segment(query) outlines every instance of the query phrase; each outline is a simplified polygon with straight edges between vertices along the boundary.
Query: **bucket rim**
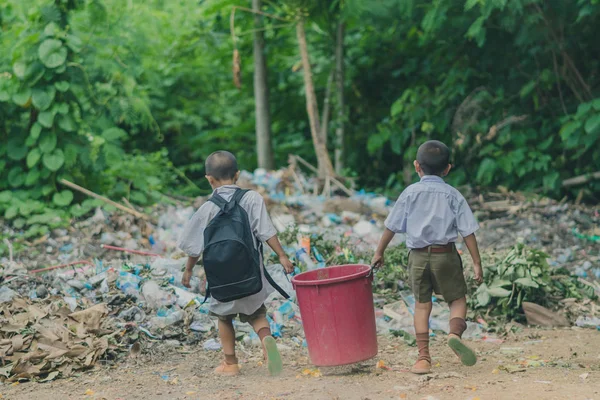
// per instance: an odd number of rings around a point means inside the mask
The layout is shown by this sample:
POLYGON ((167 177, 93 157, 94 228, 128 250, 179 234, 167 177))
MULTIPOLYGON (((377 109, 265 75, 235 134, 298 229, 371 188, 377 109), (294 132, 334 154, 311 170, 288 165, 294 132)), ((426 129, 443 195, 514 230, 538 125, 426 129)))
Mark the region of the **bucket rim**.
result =
POLYGON ((364 270, 347 275, 335 278, 331 278, 318 280, 299 280, 296 278, 313 271, 308 271, 300 274, 293 277, 291 281, 294 287, 299 286, 320 286, 349 281, 357 279, 368 276, 371 270, 371 266, 364 264, 346 264, 342 265, 327 267, 327 269, 340 268, 350 266, 359 266, 364 267, 364 270))

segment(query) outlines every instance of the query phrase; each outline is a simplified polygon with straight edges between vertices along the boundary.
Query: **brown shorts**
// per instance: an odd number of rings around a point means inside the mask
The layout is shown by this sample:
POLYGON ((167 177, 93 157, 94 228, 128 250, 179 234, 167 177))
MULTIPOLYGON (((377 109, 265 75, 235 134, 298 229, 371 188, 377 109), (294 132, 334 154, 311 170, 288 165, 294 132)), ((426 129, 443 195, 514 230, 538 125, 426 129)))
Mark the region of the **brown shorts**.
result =
POLYGON ((412 290, 416 301, 422 303, 432 302, 431 296, 434 292, 438 295, 442 295, 445 301, 449 303, 466 296, 467 288, 463 272, 463 267, 461 258, 455 248, 451 252, 443 253, 430 253, 426 251, 411 251, 409 254, 408 264, 410 272, 410 278, 412 290))
POLYGON ((222 321, 230 321, 238 317, 242 323, 251 323, 258 319, 266 316, 267 312, 266 306, 263 303, 255 312, 250 315, 242 314, 238 314, 224 315, 226 316, 216 314, 212 312, 209 312, 209 316, 210 315, 217 318, 222 321))

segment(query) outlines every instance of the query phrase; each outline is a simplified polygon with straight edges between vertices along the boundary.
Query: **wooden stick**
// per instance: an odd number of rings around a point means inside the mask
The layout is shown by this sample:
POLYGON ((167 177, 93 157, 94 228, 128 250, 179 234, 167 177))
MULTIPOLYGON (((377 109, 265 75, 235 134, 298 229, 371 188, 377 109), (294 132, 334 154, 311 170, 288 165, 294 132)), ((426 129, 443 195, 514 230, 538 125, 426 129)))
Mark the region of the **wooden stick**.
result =
POLYGON ((95 265, 90 261, 86 260, 82 260, 80 261, 76 261, 64 264, 62 264, 46 268, 27 271, 31 274, 38 273, 63 268, 71 266, 80 265, 84 265, 82 264, 93 266, 95 265))
POLYGON ((300 162, 316 174, 318 175, 318 169, 316 168, 301 157, 296 155, 292 155, 296 160, 300 162))
POLYGON ((162 258, 163 256, 159 254, 143 251, 128 249, 120 247, 109 245, 102 244, 100 248, 111 250, 119 251, 133 254, 146 256, 153 257, 158 257, 162 258))
POLYGON ((122 211, 133 215, 138 218, 150 221, 152 220, 150 216, 141 213, 128 207, 124 206, 105 197, 97 194, 64 179, 62 179, 58 182, 64 185, 76 190, 89 196, 103 201, 113 206, 122 211))
POLYGON ((290 170, 295 182, 303 195, 305 192, 301 181, 295 170, 294 166, 290 166, 290 170))
POLYGON ((332 177, 330 177, 331 181, 335 184, 350 197, 354 195, 355 193, 354 191, 349 189, 338 180, 336 178, 332 177))
MULTIPOLYGON (((335 184, 343 191, 349 196, 353 196, 355 192, 349 189, 342 183, 340 181, 333 177, 329 177, 334 184, 335 184)), ((291 155, 291 157, 292 157, 304 165, 316 174, 318 175, 318 169, 313 166, 301 157, 296 155, 291 155)))
POLYGON ((586 174, 571 178, 567 179, 562 182, 562 186, 565 187, 575 186, 586 183, 591 180, 600 179, 600 171, 595 172, 590 174, 586 174))

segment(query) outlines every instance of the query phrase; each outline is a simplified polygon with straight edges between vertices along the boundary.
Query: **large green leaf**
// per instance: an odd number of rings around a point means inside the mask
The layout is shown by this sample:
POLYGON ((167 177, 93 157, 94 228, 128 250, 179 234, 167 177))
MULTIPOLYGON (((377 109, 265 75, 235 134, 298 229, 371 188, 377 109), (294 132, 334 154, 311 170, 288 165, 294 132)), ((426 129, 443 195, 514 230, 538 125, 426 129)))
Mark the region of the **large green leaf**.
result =
POLYGON ((38 122, 44 127, 48 128, 52 128, 54 121, 55 114, 51 111, 44 111, 39 114, 38 118, 38 122))
POLYGON ((48 39, 42 42, 38 50, 38 55, 41 61, 46 67, 51 68, 56 68, 64 64, 66 60, 68 52, 66 47, 64 47, 62 41, 55 39, 48 39))
POLYGON ((477 290, 476 295, 477 303, 478 307, 483 307, 487 306, 490 302, 491 301, 491 297, 489 293, 488 294, 488 289, 485 283, 483 283, 477 290))
POLYGON ((63 166, 65 160, 62 150, 56 149, 54 152, 45 154, 42 159, 44 166, 49 170, 54 172, 58 170, 63 166))
POLYGON ((49 132, 44 135, 40 141, 39 146, 40 150, 44 153, 49 153, 53 151, 56 147, 57 143, 57 136, 53 132, 49 132))
POLYGON ((515 283, 519 284, 519 285, 527 287, 537 288, 539 287, 538 283, 537 283, 530 278, 526 277, 525 277, 515 280, 515 283))
POLYGON ((70 83, 66 81, 59 81, 61 82, 57 82, 54 84, 57 90, 61 92, 66 92, 68 91, 70 87, 70 83))
POLYGON ((124 130, 117 128, 113 127, 103 131, 102 136, 105 140, 112 141, 118 140, 122 138, 127 136, 127 134, 124 130))
POLYGON ((500 287, 496 287, 492 288, 488 288, 487 292, 488 292, 490 296, 494 297, 498 297, 501 298, 511 296, 509 295, 513 292, 500 287))
POLYGON ((40 177, 40 173, 39 169, 31 169, 27 175, 25 181, 25 185, 28 186, 32 186, 38 182, 40 177))
POLYGON ((32 102, 35 107, 42 111, 48 109, 53 102, 56 91, 53 87, 49 87, 44 89, 34 89, 32 93, 32 102))
POLYGON ((20 79, 22 79, 21 80, 25 78, 25 74, 26 68, 27 67, 26 63, 21 60, 19 60, 13 64, 13 71, 16 77, 20 79))
POLYGON ((58 123, 59 128, 67 132, 71 132, 75 131, 76 127, 71 115, 67 114, 68 115, 63 115, 59 116, 58 123))
POLYGON ((4 215, 5 219, 10 220, 14 219, 18 214, 19 211, 18 206, 14 205, 8 208, 7 208, 4 215))
POLYGON ((77 36, 72 34, 68 34, 66 40, 67 45, 73 52, 77 53, 81 51, 83 44, 82 40, 77 36))
POLYGON ((18 138, 13 138, 7 142, 7 154, 10 159, 17 161, 21 160, 25 158, 28 150, 26 144, 22 143, 22 139, 18 138))
POLYGON ((571 121, 567 123, 561 128, 561 129, 559 134, 563 140, 567 140, 572 134, 580 128, 581 128, 581 122, 579 121, 571 121))
POLYGON ((19 167, 13 167, 15 168, 11 169, 8 175, 8 182, 10 186, 16 188, 21 186, 24 184, 26 175, 25 174, 23 170, 19 167))
POLYGON ((600 127, 600 113, 593 115, 587 119, 585 125, 585 129, 586 133, 591 134, 597 131, 600 127))
POLYGON ((0 193, 0 204, 3 203, 8 203, 11 201, 12 197, 12 192, 6 190, 1 192, 0 193))
POLYGON ((28 168, 33 168, 39 161, 41 157, 41 154, 39 149, 37 148, 32 149, 27 156, 27 160, 26 161, 28 168))
POLYGON ((68 206, 73 200, 73 194, 72 192, 68 190, 63 190, 65 191, 58 192, 54 194, 53 199, 54 204, 55 204, 62 207, 68 206))
POLYGON ((30 137, 31 137, 35 140, 37 140, 38 139, 40 135, 42 130, 42 126, 37 122, 33 124, 30 131, 30 137))
POLYGON ((23 88, 12 96, 12 99, 14 103, 20 106, 26 106, 30 100, 32 91, 29 87, 25 87, 27 88, 23 88))
POLYGON ((480 165, 476 176, 476 180, 481 183, 486 185, 491 183, 494 177, 494 175, 498 165, 495 160, 489 158, 485 158, 480 165))

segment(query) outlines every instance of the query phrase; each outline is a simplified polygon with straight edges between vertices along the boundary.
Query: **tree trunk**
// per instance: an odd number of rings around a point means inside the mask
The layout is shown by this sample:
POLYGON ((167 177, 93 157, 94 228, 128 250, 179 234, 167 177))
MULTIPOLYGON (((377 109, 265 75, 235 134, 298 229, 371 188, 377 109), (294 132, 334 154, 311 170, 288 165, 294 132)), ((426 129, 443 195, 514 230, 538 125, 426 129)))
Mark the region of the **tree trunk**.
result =
POLYGON ((338 175, 341 175, 344 168, 344 138, 345 134, 344 127, 345 123, 344 86, 345 73, 344 60, 344 38, 345 24, 340 22, 337 29, 336 48, 336 78, 337 100, 337 123, 335 149, 335 170, 338 175))
POLYGON ((321 136, 322 140, 326 147, 328 142, 328 129, 330 117, 331 105, 331 95, 335 70, 333 67, 328 78, 324 100, 321 122, 321 136))
POLYGON ((297 21, 296 29, 299 49, 301 55, 304 79, 307 111, 309 118, 311 134, 318 163, 319 178, 323 178, 335 175, 331 161, 325 145, 322 140, 320 129, 319 115, 318 106, 315 93, 305 34, 304 25, 304 20, 297 21))
MULTIPOLYGON (((254 84, 256 132, 256 143, 259 168, 264 168, 268 170, 274 169, 273 151, 271 140, 271 130, 269 100, 266 59, 264 49, 265 46, 264 33, 261 29, 262 25, 262 16, 254 13, 254 25, 255 29, 254 36, 254 84)), ((261 0, 252 0, 252 7, 254 11, 261 11, 261 0)))

